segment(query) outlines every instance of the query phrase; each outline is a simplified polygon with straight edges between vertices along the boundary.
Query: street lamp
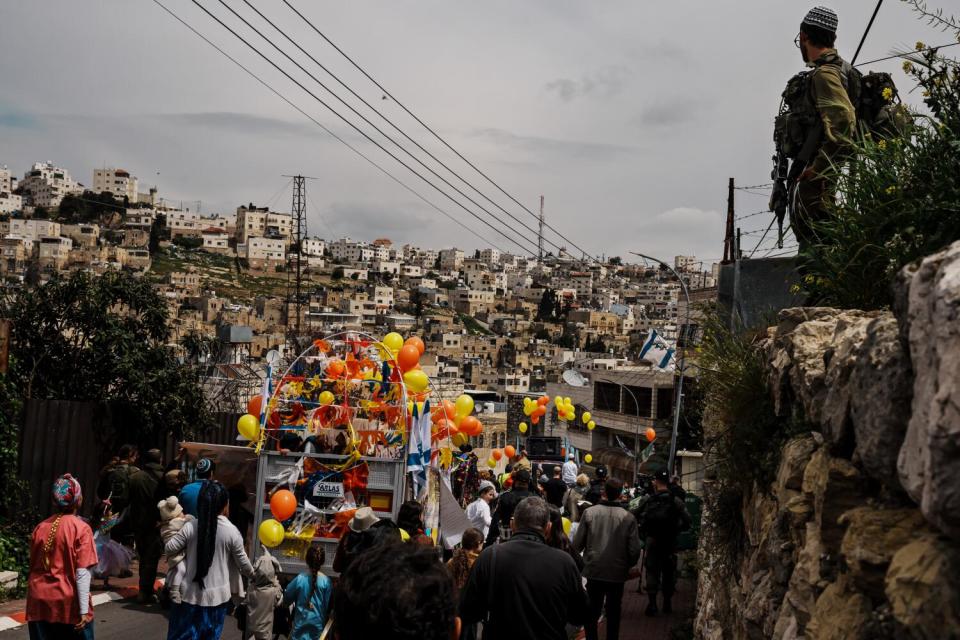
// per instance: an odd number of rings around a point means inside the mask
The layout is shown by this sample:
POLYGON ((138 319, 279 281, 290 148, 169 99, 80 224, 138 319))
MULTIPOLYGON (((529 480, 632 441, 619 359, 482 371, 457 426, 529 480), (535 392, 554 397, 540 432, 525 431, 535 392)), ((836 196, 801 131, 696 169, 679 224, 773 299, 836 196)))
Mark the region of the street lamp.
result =
MULTIPOLYGON (((678 367, 680 374, 677 389, 677 396, 674 411, 673 427, 671 437, 670 451, 668 461, 668 469, 672 475, 675 461, 679 420, 683 396, 683 383, 684 375, 683 366, 678 367)), ((687 286, 683 278, 669 265, 661 260, 638 252, 631 252, 632 254, 657 263, 669 270, 679 281, 686 300, 685 327, 690 327, 690 311, 691 307, 689 293, 687 286)), ((680 336, 678 331, 678 343, 680 336)))

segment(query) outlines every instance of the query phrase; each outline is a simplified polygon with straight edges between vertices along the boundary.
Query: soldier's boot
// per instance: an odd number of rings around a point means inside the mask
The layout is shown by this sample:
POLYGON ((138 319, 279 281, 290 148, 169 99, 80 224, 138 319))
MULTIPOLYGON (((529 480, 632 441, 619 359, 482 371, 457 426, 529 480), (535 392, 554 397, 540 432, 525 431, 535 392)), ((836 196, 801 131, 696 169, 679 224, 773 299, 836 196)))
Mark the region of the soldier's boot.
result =
POLYGON ((662 609, 663 613, 668 614, 672 613, 672 594, 669 595, 665 593, 663 597, 663 604, 662 609))
POLYGON ((645 615, 650 616, 656 616, 658 612, 658 609, 656 600, 657 596, 656 592, 654 592, 649 594, 649 601, 645 611, 645 615))

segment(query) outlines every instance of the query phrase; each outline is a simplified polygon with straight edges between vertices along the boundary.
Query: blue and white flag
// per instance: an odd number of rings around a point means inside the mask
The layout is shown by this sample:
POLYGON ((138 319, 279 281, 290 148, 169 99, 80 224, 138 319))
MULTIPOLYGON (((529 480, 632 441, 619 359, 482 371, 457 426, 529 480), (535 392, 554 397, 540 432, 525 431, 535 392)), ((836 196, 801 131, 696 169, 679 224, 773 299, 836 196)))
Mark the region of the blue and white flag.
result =
POLYGON ((407 470, 412 474, 414 497, 418 499, 427 485, 427 469, 430 465, 431 455, 431 422, 429 400, 424 402, 422 412, 420 412, 416 402, 414 404, 413 413, 411 417, 408 443, 407 470))
POLYGON ((662 370, 671 371, 675 369, 674 357, 675 350, 656 330, 651 329, 640 351, 640 356, 641 360, 652 363, 655 366, 662 370))

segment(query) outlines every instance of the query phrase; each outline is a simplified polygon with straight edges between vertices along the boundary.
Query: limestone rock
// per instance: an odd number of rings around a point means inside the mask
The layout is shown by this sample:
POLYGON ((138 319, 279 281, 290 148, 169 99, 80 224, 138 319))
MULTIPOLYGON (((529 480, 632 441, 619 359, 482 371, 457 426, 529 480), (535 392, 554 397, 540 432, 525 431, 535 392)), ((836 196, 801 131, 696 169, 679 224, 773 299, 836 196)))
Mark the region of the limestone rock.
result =
POLYGON ((903 321, 907 323, 912 367, 914 374, 912 414, 898 461, 899 477, 906 491, 917 501, 928 520, 955 540, 960 540, 960 242, 956 242, 942 251, 924 259, 911 277, 905 277, 909 283, 906 317, 903 321))
POLYGON ((897 472, 897 455, 903 443, 910 414, 912 391, 912 376, 908 354, 904 351, 899 336, 899 323, 889 314, 882 314, 871 321, 866 329, 866 337, 860 349, 850 382, 850 412, 855 444, 854 459, 868 475, 898 493, 902 491, 897 472))
POLYGON ((844 579, 827 586, 817 600, 813 615, 806 629, 806 637, 810 640, 861 640, 864 626, 869 622, 872 607, 869 599, 863 594, 849 588, 844 579))
POLYGON ((812 498, 814 506, 814 522, 818 529, 825 553, 836 556, 839 552, 845 528, 839 523, 840 516, 849 510, 861 505, 864 499, 866 488, 861 474, 851 462, 843 459, 830 457, 825 449, 819 449, 813 455, 804 473, 803 492, 812 498))
POLYGON ((853 509, 845 513, 840 520, 847 528, 842 541, 841 550, 850 575, 856 587, 872 598, 879 599, 883 598, 884 578, 891 559, 898 550, 926 529, 924 517, 917 508, 881 509, 866 506, 853 509))
POLYGON ((863 345, 867 338, 868 327, 880 312, 865 313, 857 311, 843 311, 836 318, 836 322, 832 338, 821 344, 825 368, 824 380, 825 390, 822 400, 819 423, 828 446, 834 451, 848 455, 853 449, 853 431, 850 414, 853 382, 856 376, 856 367, 863 345))
POLYGON ((819 422, 819 405, 826 390, 823 384, 825 369, 823 361, 823 344, 830 342, 836 323, 836 317, 841 311, 829 308, 790 308, 779 312, 777 328, 767 346, 768 370, 768 384, 773 395, 775 413, 787 416, 794 401, 799 401, 808 419, 815 424, 819 422))
POLYGON ((816 441, 810 433, 794 438, 787 442, 783 449, 775 483, 780 499, 785 502, 783 490, 791 490, 798 491, 802 489, 804 471, 810 459, 817 447, 816 441))
POLYGON ((960 547, 944 539, 928 534, 920 537, 902 547, 893 557, 886 575, 885 592, 894 616, 913 640, 957 640, 960 635, 960 547))

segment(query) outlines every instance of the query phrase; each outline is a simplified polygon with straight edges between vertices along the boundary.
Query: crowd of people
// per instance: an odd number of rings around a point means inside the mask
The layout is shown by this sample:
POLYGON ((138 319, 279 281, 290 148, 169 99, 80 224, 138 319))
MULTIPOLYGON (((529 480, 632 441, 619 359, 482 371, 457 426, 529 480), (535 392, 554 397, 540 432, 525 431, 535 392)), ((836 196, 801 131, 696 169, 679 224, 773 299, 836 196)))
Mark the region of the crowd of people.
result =
POLYGON ((690 523, 679 486, 661 470, 647 491, 628 491, 600 465, 589 478, 571 457, 562 465, 533 465, 522 450, 499 477, 485 471, 473 488, 458 487, 470 525, 454 550, 443 550, 424 529, 422 504, 413 500, 401 504, 396 521, 378 517, 370 507, 360 507, 353 515, 331 561, 337 580, 324 575, 325 553, 321 546, 308 546, 304 559, 306 570, 283 585, 278 561, 265 551, 253 565, 245 550, 248 520, 232 518, 232 505, 244 501, 216 479, 216 464, 203 458, 194 467, 195 480, 187 484, 180 457, 165 467, 159 450, 149 450, 141 458, 134 447, 124 447, 102 474, 90 522, 77 516, 84 499, 79 481, 66 473, 53 483, 52 497, 56 513, 36 526, 32 539, 27 611, 30 638, 94 638, 91 581, 128 574, 134 551, 139 558, 140 603, 157 602, 154 586, 161 555, 167 562, 161 601, 169 608, 167 640, 219 639, 229 616, 235 616, 244 638, 314 640, 332 628, 329 638, 553 638, 567 640, 583 630, 588 640, 598 638, 598 621, 605 615, 606 639, 618 638, 625 581, 640 576, 643 553, 649 616, 670 612, 676 577, 676 537, 690 523))

